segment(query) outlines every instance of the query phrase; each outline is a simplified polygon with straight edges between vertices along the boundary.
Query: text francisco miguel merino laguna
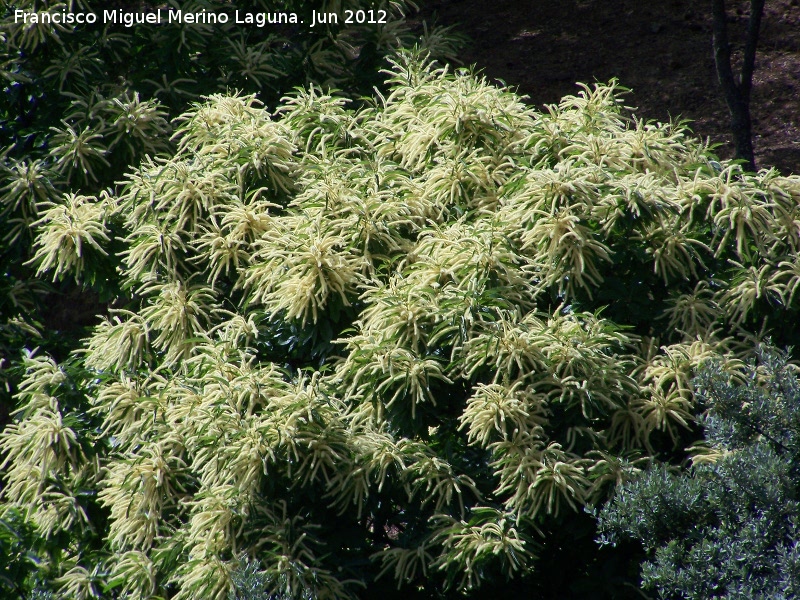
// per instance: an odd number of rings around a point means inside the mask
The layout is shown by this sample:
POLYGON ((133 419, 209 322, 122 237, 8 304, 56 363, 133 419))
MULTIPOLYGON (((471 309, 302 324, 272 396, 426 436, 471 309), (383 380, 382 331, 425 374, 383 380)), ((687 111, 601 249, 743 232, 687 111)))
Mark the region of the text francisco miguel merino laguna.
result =
MULTIPOLYGON (((275 24, 289 24, 304 23, 295 12, 242 12, 235 10, 232 18, 227 12, 190 12, 177 9, 159 9, 152 12, 129 12, 121 10, 103 10, 100 20, 95 12, 71 12, 63 11, 35 12, 19 10, 14 11, 14 23, 37 24, 72 25, 92 24, 99 22, 105 24, 119 24, 129 27, 142 24, 176 23, 183 24, 225 24, 229 23, 252 25, 260 27, 275 24)), ((387 19, 387 12, 383 10, 360 10, 356 11, 346 10, 341 22, 346 23, 385 23, 387 19)), ((310 28, 320 24, 338 24, 341 16, 336 13, 312 11, 310 28)))

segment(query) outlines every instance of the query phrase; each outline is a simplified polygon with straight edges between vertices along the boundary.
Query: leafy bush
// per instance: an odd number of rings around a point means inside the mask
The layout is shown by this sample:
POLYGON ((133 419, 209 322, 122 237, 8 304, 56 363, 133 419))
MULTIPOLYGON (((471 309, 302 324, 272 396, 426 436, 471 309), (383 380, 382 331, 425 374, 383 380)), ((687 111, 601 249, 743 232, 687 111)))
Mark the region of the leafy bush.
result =
POLYGON ((677 473, 665 468, 655 468, 622 485, 599 515, 600 528, 608 544, 628 537, 642 543, 650 558, 641 567, 645 587, 657 590, 661 598, 705 599, 710 598, 792 598, 800 594, 800 505, 798 501, 798 466, 800 459, 800 390, 795 369, 787 365, 787 357, 769 348, 761 350, 759 367, 748 368, 746 383, 735 383, 716 365, 705 367, 697 382, 700 399, 711 409, 705 423, 707 451, 697 457, 690 471, 677 473))
POLYGON ((39 215, 34 263, 42 273, 82 280, 101 269, 121 292, 116 305, 70 362, 61 363, 31 351, 19 395, 20 413, 0 438, 6 457, 5 510, 20 510, 41 538, 71 540, 39 564, 41 578, 70 598, 109 597, 225 598, 233 591, 243 559, 258 562, 260 593, 327 598, 384 594, 395 585, 424 597, 500 589, 504 579, 527 577, 527 591, 545 590, 536 567, 594 543, 582 508, 602 499, 644 455, 672 459, 699 435, 698 406, 690 382, 694 368, 713 357, 738 381, 746 377, 747 337, 790 321, 795 312, 798 179, 769 171, 747 176, 734 164, 721 164, 680 126, 636 122, 622 106, 615 83, 587 88, 541 114, 524 105, 519 97, 461 70, 453 74, 412 53, 395 58, 384 95, 356 107, 315 87, 296 91, 271 112, 250 95, 210 95, 177 121, 175 155, 145 159, 126 179, 120 193, 69 196, 39 215))

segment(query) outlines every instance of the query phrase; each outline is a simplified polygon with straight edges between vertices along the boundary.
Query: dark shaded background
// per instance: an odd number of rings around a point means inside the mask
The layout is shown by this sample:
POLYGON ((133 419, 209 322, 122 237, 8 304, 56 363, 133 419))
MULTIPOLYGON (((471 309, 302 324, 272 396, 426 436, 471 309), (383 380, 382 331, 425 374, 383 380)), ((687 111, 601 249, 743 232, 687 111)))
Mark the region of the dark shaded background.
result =
MULTIPOLYGON (((578 92, 575 82, 607 81, 614 77, 634 92, 627 99, 640 118, 664 121, 674 118, 689 119, 696 134, 721 145, 716 152, 725 159, 734 155, 728 131, 728 114, 716 76, 712 54, 710 0, 494 0, 434 0, 421 3, 425 19, 436 17, 438 24, 454 25, 471 39, 459 55, 466 65, 476 64, 491 79, 501 79, 527 96, 535 106, 556 103, 562 96, 578 92)), ((755 155, 759 167, 775 166, 785 173, 800 173, 800 0, 767 0, 756 62, 752 103, 755 155)), ((740 48, 748 16, 749 1, 728 1, 730 35, 735 49, 740 48)))

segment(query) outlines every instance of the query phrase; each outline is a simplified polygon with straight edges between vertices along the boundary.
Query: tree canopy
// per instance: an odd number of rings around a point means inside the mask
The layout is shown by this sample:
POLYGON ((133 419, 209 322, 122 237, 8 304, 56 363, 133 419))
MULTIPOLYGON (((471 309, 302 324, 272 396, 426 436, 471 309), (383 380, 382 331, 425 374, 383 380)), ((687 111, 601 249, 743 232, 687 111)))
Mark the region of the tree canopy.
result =
POLYGON ((147 158, 127 176, 119 193, 66 193, 40 210, 32 265, 44 276, 90 281, 102 277, 118 298, 110 313, 69 360, 59 363, 32 348, 27 355, 16 420, 0 436, 6 472, 2 514, 31 530, 40 585, 72 598, 227 598, 242 570, 255 569, 268 592, 288 597, 343 598, 396 586, 432 598, 525 576, 534 582, 557 529, 593 543, 579 528, 583 508, 603 500, 642 458, 674 459, 701 434, 696 418, 702 411, 690 381, 694 369, 711 357, 736 381, 745 378, 753 340, 797 315, 800 179, 768 171, 747 175, 734 163, 721 163, 681 125, 638 122, 623 105, 618 84, 594 85, 538 113, 516 95, 463 69, 453 73, 413 51, 393 59, 384 94, 356 103, 316 86, 298 89, 270 111, 252 95, 211 95, 176 120, 174 155, 147 158))
MULTIPOLYGON (((0 355, 0 424, 4 424, 19 381, 19 348, 40 345, 64 357, 73 349, 81 331, 48 315, 53 307, 90 299, 67 280, 54 287, 36 276, 31 264, 33 233, 44 209, 62 204, 63 195, 94 196, 115 188, 127 171, 147 157, 170 156, 175 149, 170 139, 174 132, 173 121, 203 94, 232 91, 255 95, 273 105, 291 88, 310 84, 344 87, 351 95, 369 94, 381 80, 378 71, 384 57, 402 46, 420 43, 438 56, 451 56, 457 38, 445 29, 432 27, 415 34, 405 16, 415 5, 402 1, 340 0, 241 1, 233 5, 226 0, 194 0, 170 3, 23 0, 4 4, 0 12, 0 214, 3 235, 0 239, 0 355), (311 11, 378 10, 382 23, 339 22, 313 26, 284 23, 261 27, 234 23, 233 11, 260 16, 284 11, 310 23, 311 11), (167 18, 167 11, 215 16, 215 21, 192 23, 167 18), (162 23, 127 26, 122 16, 139 17, 161 10, 162 23), (65 22, 66 17, 95 15, 95 23, 65 22)), ((103 304, 112 300, 117 291, 105 283, 114 277, 113 271, 82 279, 103 304)), ((86 205, 73 216, 79 221, 96 217, 86 205)))

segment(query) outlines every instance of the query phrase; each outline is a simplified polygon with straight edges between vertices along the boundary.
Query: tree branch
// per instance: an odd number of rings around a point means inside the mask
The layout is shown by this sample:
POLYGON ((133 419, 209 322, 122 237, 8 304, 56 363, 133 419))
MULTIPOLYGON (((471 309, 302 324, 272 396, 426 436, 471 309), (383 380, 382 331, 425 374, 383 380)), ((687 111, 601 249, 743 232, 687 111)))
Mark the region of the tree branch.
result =
POLYGON ((735 79, 731 62, 731 50, 728 36, 727 19, 725 0, 712 0, 713 46, 716 70, 731 117, 731 130, 733 134, 737 157, 745 162, 745 168, 750 171, 756 170, 752 141, 750 107, 750 97, 756 50, 765 0, 750 0, 750 12, 742 66, 739 81, 735 79))
POLYGON ((750 0, 750 12, 741 73, 740 88, 743 99, 749 105, 756 52, 765 0, 750 0))
POLYGON ((725 5, 725 0, 712 0, 713 32, 713 43, 715 62, 718 77, 723 90, 726 102, 730 108, 737 102, 738 92, 731 65, 731 55, 727 29, 727 15, 725 5))

